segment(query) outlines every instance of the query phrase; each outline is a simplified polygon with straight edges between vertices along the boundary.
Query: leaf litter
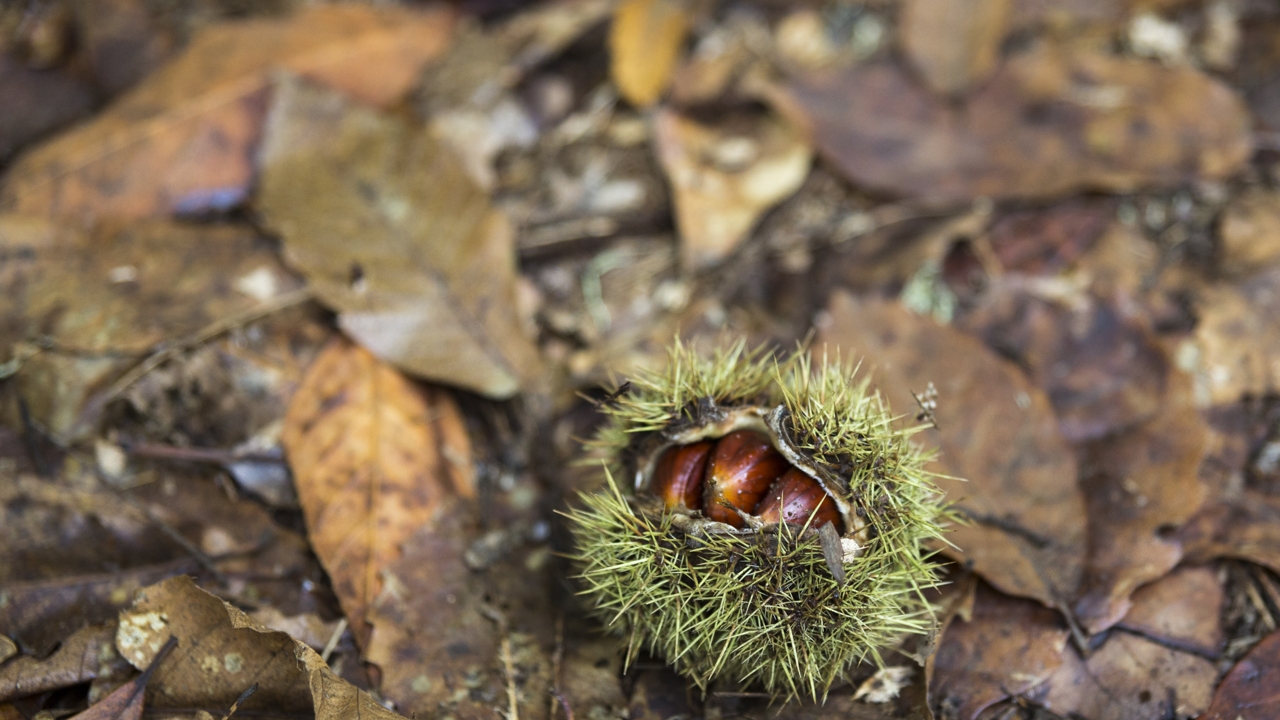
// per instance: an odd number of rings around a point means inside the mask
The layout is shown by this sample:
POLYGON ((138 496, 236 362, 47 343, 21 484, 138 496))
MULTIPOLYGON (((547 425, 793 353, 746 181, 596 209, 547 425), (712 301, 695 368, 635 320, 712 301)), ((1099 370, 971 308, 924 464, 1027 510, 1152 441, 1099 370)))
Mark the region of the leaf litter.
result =
POLYGON ((481 718, 853 717, 1265 717, 1280 607, 1280 414, 1274 358, 1277 243, 1274 56, 1265 40, 1280 18, 1262 5, 1213 2, 1144 7, 963 0, 854 5, 575 0, 518 7, 468 0, 446 8, 278 3, 246 11, 216 0, 165 10, 137 0, 49 1, 24 17, 0 12, 0 82, 16 99, 0 130, 4 160, 0 329, 0 716, 130 716, 246 713, 481 718), (716 683, 704 697, 650 657, 623 668, 624 647, 587 619, 563 555, 572 551, 557 514, 600 480, 579 462, 600 410, 637 370, 660 367, 675 336, 703 350, 743 337, 782 352, 799 342, 861 365, 903 421, 921 420, 958 520, 941 546, 953 584, 930 596, 939 610, 934 634, 840 680, 824 704, 770 705, 750 689, 716 683), (48 106, 30 102, 35 81, 50 92, 48 106), (172 635, 178 645, 141 676, 172 635))

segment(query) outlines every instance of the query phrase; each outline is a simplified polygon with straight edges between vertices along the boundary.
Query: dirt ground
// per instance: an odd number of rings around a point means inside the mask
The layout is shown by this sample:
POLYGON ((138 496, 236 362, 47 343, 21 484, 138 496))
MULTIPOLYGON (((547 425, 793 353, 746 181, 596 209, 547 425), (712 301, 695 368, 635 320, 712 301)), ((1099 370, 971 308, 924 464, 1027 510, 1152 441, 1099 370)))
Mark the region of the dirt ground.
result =
POLYGON ((0 5, 0 703, 0 719, 260 717, 570 720, 704 718, 1127 719, 1280 717, 1280 5, 1268 0, 461 0, 452 3, 201 0, 14 0, 0 5), (840 673, 823 700, 777 697, 724 676, 700 686, 604 626, 584 595, 564 514, 606 483, 585 445, 631 381, 664 369, 675 339, 704 354, 733 344, 854 363, 926 449, 951 513, 929 628, 840 673))

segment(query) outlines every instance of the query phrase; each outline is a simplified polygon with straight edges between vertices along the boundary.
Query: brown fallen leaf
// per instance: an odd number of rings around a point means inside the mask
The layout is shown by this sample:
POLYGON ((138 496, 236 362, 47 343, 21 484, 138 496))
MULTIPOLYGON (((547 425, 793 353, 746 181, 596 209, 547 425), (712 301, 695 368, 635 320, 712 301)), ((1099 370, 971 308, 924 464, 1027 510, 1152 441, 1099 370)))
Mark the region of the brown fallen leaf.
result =
POLYGON ((674 716, 694 717, 698 713, 689 697, 686 682, 668 668, 645 669, 636 671, 635 685, 632 690, 628 707, 630 720, 667 720, 674 716))
POLYGON ((60 647, 49 657, 40 660, 30 656, 20 656, 0 666, 0 701, 26 697, 83 683, 96 679, 120 675, 119 656, 114 647, 116 624, 112 622, 84 627, 64 639, 60 647))
POLYGON ((1246 394, 1260 396, 1280 389, 1280 326, 1274 321, 1280 314, 1280 267, 1273 267, 1229 285, 1215 285, 1204 289, 1197 304, 1199 320, 1193 335, 1194 348, 1192 368, 1197 378, 1198 390, 1208 404, 1216 405, 1234 403, 1246 394))
POLYGON ((1084 661, 1071 646, 1063 652, 1063 663, 1049 680, 1040 700, 1045 707, 1064 717, 1086 717, 1092 720, 1159 720, 1170 717, 1195 717, 1208 707, 1218 673, 1215 664, 1197 655, 1176 650, 1125 632, 1112 632, 1103 644, 1084 661))
POLYGON ((1062 435, 1071 442, 1084 442, 1122 431, 1155 415, 1162 409, 1174 369, 1160 340, 1150 328, 1148 319, 1066 281, 1013 274, 994 280, 975 308, 957 321, 957 326, 983 338, 987 345, 1016 360, 1036 384, 1048 394, 1057 414, 1062 435))
POLYGON ((955 555, 1003 593, 1036 599, 1066 613, 1079 582, 1085 551, 1085 503, 1076 485, 1076 461, 1060 435, 1048 399, 1011 364, 995 355, 976 339, 905 310, 901 305, 836 293, 820 323, 816 347, 838 347, 844 357, 861 358, 879 390, 897 413, 912 415, 919 409, 912 393, 923 393, 930 382, 938 388, 937 428, 924 431, 921 443, 940 449, 937 471, 967 480, 963 483, 942 481, 943 488, 969 523, 951 528, 946 539, 956 546, 955 555))
POLYGON ((0 664, 7 660, 18 653, 18 649, 15 643, 6 635, 0 635, 0 664))
POLYGON ((1280 191, 1252 188, 1233 199, 1221 217, 1219 230, 1220 236, 1220 261, 1223 269, 1229 273, 1242 274, 1280 263, 1280 191))
POLYGON ((1174 646, 1179 646, 1206 656, 1217 656, 1222 648, 1224 633, 1221 622, 1221 613, 1225 600, 1225 594, 1217 572, 1210 566, 1190 566, 1180 568, 1152 583, 1139 588, 1132 596, 1132 605, 1120 623, 1119 627, 1174 646))
POLYGON ((446 47, 453 25, 452 13, 350 5, 324 5, 309 8, 286 20, 265 19, 219 24, 196 36, 180 56, 90 122, 24 155, 11 166, 0 195, 0 206, 22 213, 87 219, 103 217, 134 218, 235 207, 245 198, 253 174, 252 153, 259 140, 271 69, 283 67, 377 105, 395 103, 413 84, 421 67, 446 47))
MULTIPOLYGON (((27 400, 33 418, 67 439, 81 439, 95 427, 106 401, 118 395, 111 385, 164 343, 175 343, 213 325, 252 311, 298 288, 300 283, 251 229, 243 226, 182 225, 156 221, 84 234, 67 225, 31 217, 0 215, 0 277, 11 291, 0 298, 0 326, 8 337, 45 349, 22 364, 14 380, 16 393, 27 400), (242 279, 253 276, 266 281, 270 294, 252 293, 243 288, 242 279)), ((14 418, 9 427, 23 426, 14 418)))
POLYGON ((1130 431, 1089 444, 1082 449, 1080 485, 1086 499, 1089 541, 1081 592, 1075 606, 1076 616, 1090 634, 1101 632, 1122 620, 1131 605, 1130 596, 1138 587, 1164 576, 1182 557, 1182 545, 1169 536, 1196 514, 1209 493, 1198 473, 1207 448, 1208 429, 1184 393, 1178 391, 1154 419, 1130 431))
POLYGON ((933 90, 941 95, 960 95, 984 81, 995 69, 1014 0, 907 0, 903 4, 898 24, 900 40, 905 53, 933 90))
POLYGON ((35 70, 25 66, 8 52, 0 53, 0 93, 4 96, 6 104, 5 112, 0 115, 0 159, 7 159, 21 147, 45 134, 89 112, 95 102, 92 89, 88 82, 62 70, 35 70))
POLYGON ((1039 45, 1006 61, 987 84, 956 107, 918 87, 901 68, 885 61, 793 81, 775 104, 811 130, 816 147, 851 180, 867 187, 933 202, 960 202, 980 198, 1042 198, 1085 189, 1128 191, 1137 188, 1225 178, 1241 167, 1253 151, 1249 119, 1241 101, 1230 88, 1188 67, 1167 68, 1148 61, 1119 58, 1090 51, 1039 45))
POLYGON ((538 373, 538 355, 517 312, 513 231, 507 219, 467 177, 458 160, 423 129, 350 102, 340 95, 287 76, 279 83, 262 146, 262 172, 256 203, 270 226, 284 237, 286 259, 306 275, 318 299, 339 312, 339 326, 382 358, 415 375, 454 384, 494 397, 508 398, 538 373))
POLYGON ((610 74, 622 97, 637 107, 648 107, 656 102, 669 85, 682 49, 690 21, 683 0, 623 0, 616 8, 609 36, 610 74))
POLYGON ((157 27, 145 3, 140 0, 105 0, 75 5, 77 40, 98 87, 108 95, 113 96, 133 85, 154 70, 174 49, 174 37, 157 27))
POLYGON ((1231 669, 1218 687, 1207 710, 1200 716, 1200 720, 1266 720, 1276 717, 1280 710, 1280 632, 1273 632, 1265 638, 1231 669))
POLYGON ((315 361, 290 404, 282 437, 306 519, 312 547, 327 570, 359 646, 367 649, 370 629, 366 614, 384 586, 381 573, 400 557, 402 545, 418 530, 431 527, 449 507, 452 496, 475 497, 468 436, 454 400, 441 389, 419 387, 366 350, 345 340, 335 340, 315 361))
POLYGON ((1061 663, 1069 632, 1056 613, 1028 601, 1004 596, 980 584, 970 619, 952 621, 944 635, 935 659, 933 681, 930 688, 930 704, 937 716, 971 720, 987 708, 1003 700, 1032 693, 1054 673, 1061 663))
POLYGON ((335 676, 316 652, 282 632, 269 630, 239 610, 197 587, 189 577, 176 577, 141 590, 132 608, 121 613, 116 647, 137 668, 147 667, 168 637, 178 638, 178 652, 158 669, 146 691, 149 708, 194 708, 222 714, 253 684, 259 689, 239 707, 249 713, 266 710, 276 713, 314 713, 317 720, 361 717, 388 720, 401 717, 378 704, 371 696, 335 676))
POLYGON ((142 720, 145 690, 154 672, 177 645, 176 638, 170 637, 141 675, 122 685, 84 711, 74 716, 86 720, 142 720))
POLYGON ((1071 198, 1045 208, 1016 210, 1000 217, 993 222, 990 229, 990 241, 993 252, 999 260, 1003 271, 1018 271, 1029 274, 1051 274, 1065 269, 1082 256, 1104 233, 1115 216, 1117 206, 1113 198, 1071 198))
POLYGON ((682 265, 689 270, 705 269, 722 261, 743 242, 764 213, 796 192, 807 178, 812 154, 806 142, 788 125, 773 118, 706 125, 664 109, 654 116, 654 139, 657 155, 673 187, 676 221, 679 230, 682 265))

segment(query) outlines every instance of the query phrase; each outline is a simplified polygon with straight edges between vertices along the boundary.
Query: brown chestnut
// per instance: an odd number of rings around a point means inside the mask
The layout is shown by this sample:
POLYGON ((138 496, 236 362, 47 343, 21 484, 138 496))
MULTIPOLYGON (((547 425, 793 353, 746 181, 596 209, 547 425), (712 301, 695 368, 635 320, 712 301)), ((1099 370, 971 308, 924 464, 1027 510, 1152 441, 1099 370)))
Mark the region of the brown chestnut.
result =
POLYGON ((725 503, 750 514, 773 482, 791 466, 773 446, 764 434, 744 429, 725 435, 716 444, 707 469, 703 506, 703 512, 709 519, 737 527, 745 525, 743 519, 725 503))
POLYGON ((682 505, 690 509, 700 509, 703 492, 703 481, 709 456, 714 445, 713 441, 703 441, 687 445, 669 448, 660 458, 655 470, 651 485, 651 491, 662 500, 665 507, 670 508, 682 505))
POLYGON ((763 499, 755 509, 755 513, 762 521, 775 523, 780 522, 797 525, 809 524, 810 528, 817 529, 830 522, 839 530, 840 516, 835 504, 816 480, 793 467, 774 482, 763 499), (814 520, 808 522, 812 514, 814 520))

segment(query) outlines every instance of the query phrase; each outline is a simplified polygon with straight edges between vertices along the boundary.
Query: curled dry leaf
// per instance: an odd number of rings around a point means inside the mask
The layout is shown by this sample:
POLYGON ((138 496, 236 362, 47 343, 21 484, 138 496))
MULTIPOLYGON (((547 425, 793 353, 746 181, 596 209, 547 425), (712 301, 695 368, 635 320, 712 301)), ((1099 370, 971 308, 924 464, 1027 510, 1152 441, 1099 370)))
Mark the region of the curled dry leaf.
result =
POLYGON ((1084 579, 1075 608, 1078 619, 1090 634, 1105 630, 1120 621, 1130 607, 1130 595, 1142 585, 1164 576, 1182 557, 1182 545, 1169 535, 1196 514, 1208 494, 1198 472, 1207 448, 1207 428, 1185 393, 1177 392, 1154 419, 1127 432, 1089 444, 1082 449, 1080 486, 1086 499, 1089 537, 1084 579))
POLYGON ((690 21, 683 0, 623 0, 616 8, 609 36, 610 74, 622 97, 637 107, 647 107, 656 102, 669 85, 682 49, 690 21))
POLYGON ((1230 88, 1188 67, 1167 68, 1145 60, 1123 59, 1090 51, 1038 46, 1007 61, 963 106, 954 106, 920 88, 902 69, 885 61, 793 81, 779 105, 811 129, 816 146, 850 179, 867 187, 934 202, 968 201, 978 197, 1041 198, 1084 189, 1127 191, 1146 185, 1169 185, 1228 177, 1252 155, 1250 120, 1242 102, 1230 88))
POLYGON ((665 109, 654 117, 657 155, 672 185, 677 225, 680 235, 682 265, 694 271, 721 262, 739 246, 765 212, 798 191, 808 174, 812 153, 805 140, 789 125, 771 117, 745 122, 704 125, 665 109))
POLYGON ((197 587, 189 577, 176 577, 141 590, 132 608, 121 613, 116 647, 136 668, 146 668, 170 636, 178 639, 176 651, 156 672, 147 690, 148 708, 198 708, 222 714, 249 687, 256 683, 259 688, 239 709, 249 712, 269 710, 275 713, 312 713, 319 720, 360 717, 388 720, 401 717, 379 705, 371 696, 336 677, 316 652, 282 632, 269 630, 241 611, 197 587))
POLYGON ((308 372, 289 407, 282 436, 306 520, 312 546, 328 573, 359 645, 367 649, 370 629, 365 615, 383 588, 382 573, 401 556, 401 546, 420 528, 430 528, 457 496, 474 497, 469 441, 458 408, 450 396, 440 389, 419 387, 366 350, 345 340, 335 340, 322 352, 308 372))
POLYGON ((934 91, 944 95, 959 95, 985 80, 995 70, 1013 2, 1009 0, 907 0, 902 7, 898 25, 903 51, 934 91))
POLYGON ((316 88, 294 77, 285 77, 278 85, 262 147, 262 174, 256 203, 270 225, 284 237, 286 259, 306 276, 319 300, 339 311, 339 326, 374 353, 413 374, 461 386, 494 397, 509 397, 538 372, 538 356, 517 313, 515 257, 511 224, 467 176, 459 161, 424 129, 349 102, 339 94, 316 88))
POLYGON ((1079 582, 1085 551, 1085 504, 1076 484, 1076 460, 1058 433, 1056 420, 1046 396, 1025 379, 1019 369, 991 352, 976 339, 912 313, 896 303, 857 299, 843 292, 834 296, 820 325, 816 347, 838 347, 845 358, 861 358, 873 381, 896 412, 909 415, 918 409, 911 391, 923 392, 930 382, 938 388, 937 428, 923 432, 922 444, 939 448, 938 471, 967 481, 940 483, 969 523, 952 527, 945 538, 959 549, 946 548, 998 589, 1012 595, 1033 598, 1064 611, 1079 582))
POLYGON ((1181 647, 1208 656, 1215 656, 1220 652, 1224 637, 1221 618, 1225 595, 1218 573, 1210 566, 1193 566, 1180 568, 1160 579, 1137 590, 1132 597, 1132 606, 1121 622, 1120 627, 1176 647, 1181 647))
MULTIPOLYGON (((105 228, 89 236, 63 224, 31 217, 0 215, 0 277, 11 291, 0 298, 0 325, 15 339, 52 346, 24 363, 15 379, 17 393, 28 401, 33 417, 60 435, 77 438, 88 434, 98 419, 112 383, 163 342, 184 339, 211 325, 253 310, 265 301, 236 288, 236 280, 256 272, 270 282, 274 298, 301 285, 251 229, 241 226, 181 225, 153 220, 123 229, 105 228)), ((9 427, 21 427, 21 422, 11 421, 9 427)))
POLYGON ((1072 646, 1063 653, 1063 663, 1048 681, 1047 691, 1041 695, 1044 706, 1063 717, 1086 717, 1092 720, 1159 720, 1170 717, 1196 717, 1208 707, 1218 673, 1215 664, 1197 655, 1169 648, 1150 640, 1123 632, 1112 632, 1101 647, 1093 651, 1087 659, 1082 659, 1072 646))
POLYGON ((91 681, 98 678, 121 674, 117 664, 120 658, 114 647, 116 623, 110 623, 86 626, 67 637, 52 655, 43 659, 27 656, 18 657, 0 666, 0 701, 26 697, 91 681))
POLYGON ((970 720, 992 705, 1005 699, 1032 693, 1058 669, 1067 643, 1068 631, 1056 613, 1028 601, 1004 596, 981 584, 977 592, 971 618, 953 620, 946 630, 935 657, 933 681, 930 688, 930 704, 939 716, 970 720), (955 714, 950 716, 943 714, 943 707, 955 714))
POLYGON ((1211 704, 1199 720, 1266 720, 1276 717, 1280 710, 1280 658, 1280 632, 1272 632, 1235 665, 1218 687, 1211 704))
POLYGON ((411 87, 422 65, 445 49, 454 23, 449 11, 424 12, 357 5, 314 6, 287 20, 256 20, 216 25, 197 36, 179 57, 87 124, 26 154, 11 167, 0 197, 0 203, 17 212, 56 216, 133 218, 234 207, 245 198, 253 174, 252 151, 259 142, 272 69, 283 67, 372 103, 391 104, 411 87))

